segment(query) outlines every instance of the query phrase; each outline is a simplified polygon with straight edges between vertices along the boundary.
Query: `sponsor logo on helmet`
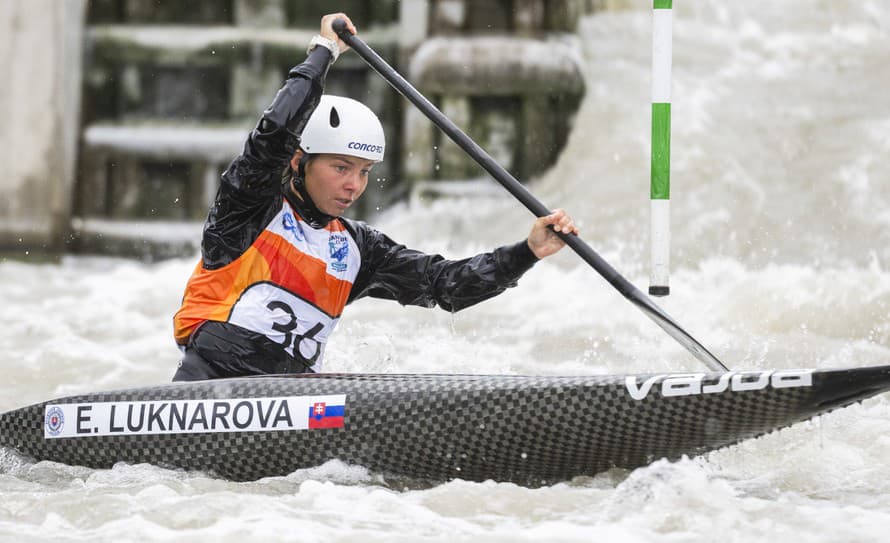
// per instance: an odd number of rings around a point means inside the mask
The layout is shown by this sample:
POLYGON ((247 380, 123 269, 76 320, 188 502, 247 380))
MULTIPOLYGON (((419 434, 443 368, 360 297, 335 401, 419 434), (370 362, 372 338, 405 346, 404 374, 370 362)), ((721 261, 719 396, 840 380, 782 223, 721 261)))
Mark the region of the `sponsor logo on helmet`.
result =
POLYGON ((370 152, 375 153, 383 153, 384 148, 380 145, 371 144, 352 141, 347 146, 348 148, 353 150, 370 152))

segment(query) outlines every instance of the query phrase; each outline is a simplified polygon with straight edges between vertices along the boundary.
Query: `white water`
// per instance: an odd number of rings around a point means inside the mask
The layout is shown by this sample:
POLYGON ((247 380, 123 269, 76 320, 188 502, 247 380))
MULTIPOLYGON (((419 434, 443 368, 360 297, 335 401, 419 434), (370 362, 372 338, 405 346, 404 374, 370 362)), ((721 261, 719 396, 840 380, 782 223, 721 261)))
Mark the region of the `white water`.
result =
MULTIPOLYGON (((673 295, 658 303, 733 368, 848 367, 890 363, 890 179, 884 163, 890 144, 890 3, 874 1, 715 2, 676 2, 674 30, 673 155, 673 295)), ((269 541, 772 541, 792 538, 818 542, 886 540, 890 517, 890 406, 886 395, 808 423, 696 459, 607 474, 534 490, 506 484, 455 481, 430 488, 405 489, 361 468, 334 463, 288 476, 241 484, 147 466, 120 466, 104 471, 27 461, 0 451, 0 541, 269 541)), ((332 371, 586 374, 692 370, 702 366, 568 252, 531 270, 515 291, 456 315, 365 300, 350 307, 329 346, 326 368, 332 371)), ((0 306, 0 411, 63 395, 168 381, 178 356, 170 338, 171 319, 194 259, 144 265, 122 260, 70 258, 55 266, 0 262, 3 302, 0 306)), ((647 281, 648 147, 650 12, 644 11, 596 15, 580 24, 589 87, 564 156, 532 189, 548 204, 566 206, 583 224, 583 237, 643 290, 647 281)), ((392 209, 375 223, 393 236, 419 248, 459 257, 525 236, 530 219, 509 197, 440 202, 423 209, 392 209)))

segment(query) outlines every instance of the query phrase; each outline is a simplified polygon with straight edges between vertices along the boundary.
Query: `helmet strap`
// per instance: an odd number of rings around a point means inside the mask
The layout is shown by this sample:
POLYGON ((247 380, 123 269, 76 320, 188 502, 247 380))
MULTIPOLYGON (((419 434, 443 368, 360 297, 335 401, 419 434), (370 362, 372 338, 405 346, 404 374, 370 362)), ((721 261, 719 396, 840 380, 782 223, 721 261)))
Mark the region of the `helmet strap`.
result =
POLYGON ((305 166, 313 156, 309 154, 304 152, 301 157, 298 166, 297 176, 302 179, 305 179, 305 166))
POLYGON ((286 191, 286 197, 293 207, 295 207, 301 217, 305 221, 313 228, 320 228, 326 226, 334 217, 326 214, 318 209, 308 192, 305 185, 305 166, 312 157, 312 155, 305 154, 301 157, 297 170, 292 177, 292 185, 294 190, 299 194, 300 198, 294 198, 291 190, 286 191))

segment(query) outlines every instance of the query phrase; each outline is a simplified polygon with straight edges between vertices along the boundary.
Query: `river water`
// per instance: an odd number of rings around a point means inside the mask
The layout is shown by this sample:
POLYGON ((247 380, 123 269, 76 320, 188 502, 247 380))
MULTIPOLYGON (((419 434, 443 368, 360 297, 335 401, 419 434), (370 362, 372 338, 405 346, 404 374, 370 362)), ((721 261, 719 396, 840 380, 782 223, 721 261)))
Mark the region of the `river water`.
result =
MULTIPOLYGON (((881 161, 890 151, 890 4, 879 1, 722 1, 675 2, 673 106, 673 206, 672 295, 658 302, 731 368, 850 367, 890 363, 890 177, 881 161)), ((410 488, 359 467, 334 463, 276 478, 241 484, 143 465, 98 470, 29 461, 0 450, 0 541, 671 541, 890 541, 890 398, 884 395, 813 421, 701 457, 612 472, 532 490, 510 484, 457 482, 410 488)), ((367 300, 350 307, 330 343, 326 368, 331 371, 589 374, 699 370, 702 366, 567 250, 533 269, 514 291, 457 315, 367 300)), ((146 265, 126 260, 72 257, 51 265, 0 262, 4 301, 0 308, 0 411, 64 395, 169 381, 178 356, 171 339, 171 320, 194 258, 146 265)), ((582 20, 578 30, 589 89, 559 163, 530 186, 549 205, 567 207, 582 224, 584 238, 643 290, 648 278, 648 143, 651 16, 647 8, 599 14, 582 20)), ((531 220, 509 197, 480 196, 386 210, 374 224, 414 247, 458 257, 523 238, 531 220)))

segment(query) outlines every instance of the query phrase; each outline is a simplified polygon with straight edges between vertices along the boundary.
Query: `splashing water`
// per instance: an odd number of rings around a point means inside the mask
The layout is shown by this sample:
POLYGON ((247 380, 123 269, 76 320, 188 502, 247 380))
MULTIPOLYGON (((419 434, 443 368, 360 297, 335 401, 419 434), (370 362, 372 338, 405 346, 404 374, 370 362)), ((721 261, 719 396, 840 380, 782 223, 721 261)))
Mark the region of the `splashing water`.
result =
MULTIPOLYGON (((885 93, 890 77, 890 4, 874 1, 713 2, 675 2, 674 27, 672 178, 672 296, 658 302, 731 368, 848 367, 890 363, 890 182, 881 160, 890 149, 890 112, 885 93)), ((879 540, 890 523, 890 406, 883 396, 857 406, 701 458, 658 462, 632 472, 615 471, 535 490, 505 484, 456 481, 430 487, 394 480, 335 462, 279 478, 241 484, 143 465, 96 470, 30 461, 0 450, 0 540, 421 541, 709 541, 717 534, 729 540, 772 541, 791 536, 808 541, 879 540)), ((568 251, 540 264, 506 295, 455 315, 366 299, 349 308, 328 347, 329 371, 581 374, 699 370, 700 365, 568 251)), ((0 409, 5 410, 62 395, 169 381, 179 355, 171 340, 171 319, 195 259, 145 265, 113 259, 67 258, 55 266, 0 262, 4 301, 0 306, 0 366, 4 375, 0 409)), ((559 163, 530 186, 547 205, 565 207, 582 223, 583 237, 634 283, 644 287, 648 263, 648 158, 651 16, 647 8, 598 14, 579 22, 588 90, 559 163)), ((505 193, 388 209, 375 223, 399 241, 456 258, 525 237, 532 218, 505 193)))

